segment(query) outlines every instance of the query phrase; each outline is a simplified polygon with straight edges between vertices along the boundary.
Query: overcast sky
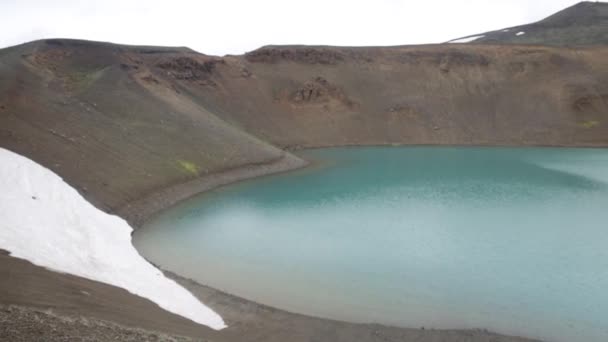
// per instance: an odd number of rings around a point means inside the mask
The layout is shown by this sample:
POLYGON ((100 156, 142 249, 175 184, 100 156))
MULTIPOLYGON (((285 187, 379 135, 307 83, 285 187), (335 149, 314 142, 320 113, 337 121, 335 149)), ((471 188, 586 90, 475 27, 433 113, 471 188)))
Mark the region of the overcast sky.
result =
POLYGON ((0 0, 0 48, 42 38, 79 38, 129 44, 187 46, 204 53, 218 55, 243 53, 268 44, 378 45, 391 45, 437 43, 467 35, 536 21, 578 2, 578 0, 433 0, 371 0, 367 1, 349 0, 198 0, 158 0, 138 1, 116 0, 95 1, 73 0, 0 0))

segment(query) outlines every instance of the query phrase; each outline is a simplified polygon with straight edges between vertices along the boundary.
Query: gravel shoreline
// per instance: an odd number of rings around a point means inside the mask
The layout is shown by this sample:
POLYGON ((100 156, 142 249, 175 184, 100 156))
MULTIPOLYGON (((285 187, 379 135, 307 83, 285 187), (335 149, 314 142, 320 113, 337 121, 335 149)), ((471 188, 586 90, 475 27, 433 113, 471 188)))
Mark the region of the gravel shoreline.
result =
POLYGON ((388 342, 407 341, 430 342, 528 342, 535 340, 514 336, 507 336, 494 333, 484 329, 457 330, 457 329, 444 330, 424 328, 403 328, 386 326, 378 324, 358 324, 314 317, 292 313, 257 303, 204 286, 192 280, 184 278, 169 271, 164 271, 167 276, 174 279, 215 311, 222 316, 228 327, 220 332, 220 338, 214 341, 289 342, 319 342, 323 341, 332 342, 350 342, 354 341, 369 342, 388 342))
POLYGON ((244 165, 240 167, 203 176, 190 181, 172 186, 156 192, 142 198, 126 205, 116 211, 115 214, 123 218, 135 229, 137 229, 142 226, 144 222, 157 213, 173 206, 180 202, 203 192, 211 190, 221 186, 248 179, 292 170, 306 166, 308 162, 289 154, 285 154, 277 159, 261 163, 244 165))
POLYGON ((46 341, 120 341, 134 342, 139 341, 194 342, 192 341, 209 342, 205 339, 197 339, 181 336, 169 335, 159 332, 123 326, 112 322, 78 316, 59 315, 51 309, 40 309, 11 305, 0 305, 0 339, 13 342, 46 341))

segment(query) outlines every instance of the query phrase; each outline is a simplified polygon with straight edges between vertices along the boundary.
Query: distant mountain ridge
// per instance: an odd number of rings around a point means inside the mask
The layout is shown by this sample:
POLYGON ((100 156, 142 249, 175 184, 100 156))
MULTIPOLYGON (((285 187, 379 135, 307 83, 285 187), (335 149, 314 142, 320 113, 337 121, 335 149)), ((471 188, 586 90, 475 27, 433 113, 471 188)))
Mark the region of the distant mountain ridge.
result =
POLYGON ((608 45, 608 2, 589 2, 585 1, 577 4, 554 14, 540 21, 534 23, 506 28, 467 36, 450 41, 454 43, 500 44, 518 44, 566 46, 608 45))

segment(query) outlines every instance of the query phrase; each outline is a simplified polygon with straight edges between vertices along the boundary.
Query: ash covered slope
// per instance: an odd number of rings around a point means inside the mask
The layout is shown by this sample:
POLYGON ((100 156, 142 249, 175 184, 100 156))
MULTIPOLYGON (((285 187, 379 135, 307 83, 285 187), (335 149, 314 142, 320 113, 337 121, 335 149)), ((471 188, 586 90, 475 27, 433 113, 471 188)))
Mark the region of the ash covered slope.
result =
POLYGON ((582 2, 535 23, 507 28, 474 35, 467 37, 480 37, 473 40, 474 43, 497 44, 527 44, 561 46, 577 46, 604 45, 608 44, 608 3, 602 2, 582 2))
POLYGON ((541 145, 585 146, 607 146, 608 139, 608 48, 591 48, 575 50, 548 47, 458 45, 352 48, 322 47, 266 47, 252 52, 243 57, 225 59, 229 65, 240 63, 250 76, 246 80, 222 83, 223 93, 211 92, 198 93, 224 118, 237 123, 249 132, 281 147, 372 144, 541 145), (238 101, 224 101, 225 94, 244 94, 238 101))
POLYGON ((205 56, 185 48, 136 47, 94 42, 69 40, 44 40, 0 50, 0 146, 31 158, 59 174, 97 206, 107 211, 113 211, 132 201, 173 184, 181 183, 206 174, 248 164, 268 162, 282 158, 285 153, 225 122, 207 110, 180 85, 180 80, 196 81, 201 85, 223 63, 221 59, 205 56), (174 68, 186 68, 187 72, 178 74, 174 68))

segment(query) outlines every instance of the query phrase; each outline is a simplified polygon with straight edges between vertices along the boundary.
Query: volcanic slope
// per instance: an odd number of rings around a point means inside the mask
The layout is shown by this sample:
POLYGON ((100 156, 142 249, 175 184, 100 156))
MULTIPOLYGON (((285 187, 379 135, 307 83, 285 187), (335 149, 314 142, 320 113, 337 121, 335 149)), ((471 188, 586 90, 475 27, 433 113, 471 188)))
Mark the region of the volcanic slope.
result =
POLYGON ((211 57, 183 48, 136 47, 85 41, 55 39, 39 41, 0 50, 0 146, 29 157, 56 172, 100 208, 112 212, 154 192, 203 176, 245 165, 255 165, 296 158, 284 150, 318 146, 386 144, 530 145, 601 146, 608 145, 608 47, 591 47, 576 49, 534 46, 458 45, 352 48, 297 46, 268 46, 241 56, 211 57))
POLYGON ((602 2, 581 2, 535 23, 511 27, 465 37, 481 37, 473 40, 474 43, 493 44, 523 44, 565 46, 579 46, 602 45, 608 44, 608 3, 602 2))
POLYGON ((222 60, 205 56, 184 48, 125 47, 112 44, 64 40, 46 40, 0 50, 0 146, 34 159, 59 174, 97 206, 107 211, 112 211, 130 202, 166 187, 215 172, 250 164, 272 162, 285 157, 286 153, 244 132, 205 109, 181 83, 191 82, 195 75, 209 75, 222 60), (185 75, 170 71, 174 67, 185 67, 180 63, 191 63, 191 74, 185 75), (181 82, 173 80, 177 77, 189 78, 181 82))

